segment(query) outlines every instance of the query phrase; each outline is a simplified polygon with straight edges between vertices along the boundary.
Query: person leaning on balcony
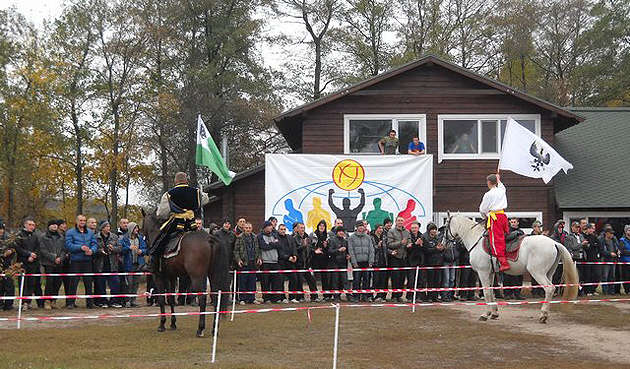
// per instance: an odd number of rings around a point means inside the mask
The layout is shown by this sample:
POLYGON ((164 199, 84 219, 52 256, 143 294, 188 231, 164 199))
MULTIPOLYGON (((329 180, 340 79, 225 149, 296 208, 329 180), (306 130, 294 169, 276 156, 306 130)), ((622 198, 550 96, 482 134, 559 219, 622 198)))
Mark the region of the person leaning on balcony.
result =
POLYGON ((387 134, 389 135, 382 138, 378 141, 378 146, 381 154, 386 155, 395 155, 399 144, 399 140, 396 136, 396 130, 392 130, 387 134))
POLYGON ((425 146, 423 142, 420 142, 419 137, 413 137, 412 142, 409 143, 407 153, 411 155, 416 155, 416 156, 425 154, 425 146))

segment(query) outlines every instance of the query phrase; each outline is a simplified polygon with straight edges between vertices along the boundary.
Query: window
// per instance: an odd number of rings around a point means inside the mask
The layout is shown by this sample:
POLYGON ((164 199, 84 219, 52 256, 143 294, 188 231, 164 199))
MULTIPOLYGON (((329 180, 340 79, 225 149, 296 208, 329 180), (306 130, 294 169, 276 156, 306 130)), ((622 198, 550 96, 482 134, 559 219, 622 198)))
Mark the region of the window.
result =
POLYGON ((396 130, 399 141, 398 153, 406 154, 408 145, 414 137, 419 137, 420 141, 424 143, 426 148, 426 117, 424 114, 414 115, 407 114, 377 115, 369 114, 367 115, 344 115, 344 152, 347 154, 379 154, 380 152, 378 145, 379 140, 388 135, 389 131, 393 129, 396 130))
MULTIPOLYGON (((438 148, 438 161, 440 162, 444 159, 498 159, 507 123, 507 115, 438 115, 438 133, 439 137, 438 148)), ((540 136, 540 115, 511 115, 517 122, 532 132, 540 136)))
POLYGON ((612 211, 608 212, 563 212, 563 218, 566 223, 565 229, 568 233, 570 230, 570 221, 574 220, 578 220, 585 217, 589 223, 594 223, 596 227, 597 236, 602 232, 604 225, 609 224, 613 227, 615 234, 618 238, 623 236, 623 232, 625 224, 630 224, 630 212, 621 212, 612 211))

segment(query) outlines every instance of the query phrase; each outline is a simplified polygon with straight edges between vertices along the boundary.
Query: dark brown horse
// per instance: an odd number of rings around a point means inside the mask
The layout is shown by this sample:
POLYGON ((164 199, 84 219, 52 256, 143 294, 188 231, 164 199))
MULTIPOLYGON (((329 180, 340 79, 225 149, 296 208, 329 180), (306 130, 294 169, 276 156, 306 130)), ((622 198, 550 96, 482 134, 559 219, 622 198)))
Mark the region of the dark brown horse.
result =
MULTIPOLYGON (((200 312, 197 336, 203 338, 206 318, 205 312, 207 295, 205 294, 207 286, 207 278, 210 282, 211 291, 215 292, 220 290, 225 291, 229 290, 229 262, 227 253, 220 245, 215 237, 203 231, 186 233, 181 242, 181 247, 178 255, 163 261, 161 271, 153 275, 156 288, 155 293, 174 293, 175 289, 177 278, 190 277, 191 283, 191 292, 205 292, 198 296, 200 312)), ((158 219, 154 210, 146 212, 142 209, 143 218, 142 231, 147 240, 147 244, 154 241, 159 233, 159 229, 165 220, 158 219)), ((211 295, 215 311, 225 311, 226 299, 222 296, 221 307, 217 307, 216 295, 211 295)), ((161 313, 165 315, 165 296, 158 296, 158 301, 161 313)), ((165 331, 166 316, 161 315, 158 332, 165 331)), ((175 296, 167 296, 171 309, 171 313, 175 313, 175 296)), ((172 314, 170 329, 176 330, 176 316, 172 314)))

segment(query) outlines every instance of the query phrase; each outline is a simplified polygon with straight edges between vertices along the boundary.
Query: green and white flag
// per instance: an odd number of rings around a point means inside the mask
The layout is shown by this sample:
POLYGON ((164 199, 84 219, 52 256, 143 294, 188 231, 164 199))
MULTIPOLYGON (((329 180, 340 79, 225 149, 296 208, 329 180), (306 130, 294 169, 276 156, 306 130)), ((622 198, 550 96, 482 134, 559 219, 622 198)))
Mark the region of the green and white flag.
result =
POLYGON ((214 173, 227 185, 229 185, 235 175, 235 173, 229 170, 216 145, 205 125, 200 114, 198 118, 196 153, 196 164, 207 167, 214 173))

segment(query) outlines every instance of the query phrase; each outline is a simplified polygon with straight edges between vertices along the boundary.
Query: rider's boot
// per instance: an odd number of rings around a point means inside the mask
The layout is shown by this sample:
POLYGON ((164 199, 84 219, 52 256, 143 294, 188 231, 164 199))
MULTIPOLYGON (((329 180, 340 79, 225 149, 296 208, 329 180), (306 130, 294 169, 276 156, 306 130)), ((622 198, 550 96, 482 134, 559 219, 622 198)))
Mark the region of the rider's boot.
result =
POLYGON ((157 272, 159 267, 158 262, 158 257, 154 254, 152 255, 151 255, 149 263, 145 263, 140 269, 141 272, 153 273, 157 272))
POLYGON ((500 263, 500 267, 499 271, 502 272, 510 269, 511 268, 507 259, 504 255, 503 257, 498 257, 499 263, 500 263))

